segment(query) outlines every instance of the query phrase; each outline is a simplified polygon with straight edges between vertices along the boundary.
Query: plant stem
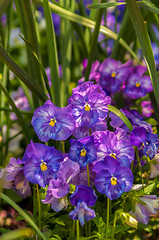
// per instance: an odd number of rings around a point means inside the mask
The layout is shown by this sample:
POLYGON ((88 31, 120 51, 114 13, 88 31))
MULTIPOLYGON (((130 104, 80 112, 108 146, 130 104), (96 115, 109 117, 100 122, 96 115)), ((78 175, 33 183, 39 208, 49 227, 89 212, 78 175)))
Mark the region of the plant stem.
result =
POLYGON ((37 195, 38 207, 38 216, 39 228, 41 231, 41 203, 40 199, 39 188, 38 184, 36 184, 37 195))
POLYGON ((89 168, 89 164, 87 164, 87 176, 88 182, 88 186, 90 186, 90 179, 89 168))
POLYGON ((109 212, 110 204, 110 200, 107 196, 107 214, 106 227, 106 238, 105 239, 107 240, 108 233, 109 223, 109 212))
POLYGON ((114 240, 115 230, 116 226, 117 214, 115 213, 113 224, 112 235, 111 236, 111 240, 114 240))
POLYGON ((77 240, 79 240, 79 234, 80 236, 79 231, 79 220, 76 221, 76 225, 77 229, 76 227, 77 235, 77 240))

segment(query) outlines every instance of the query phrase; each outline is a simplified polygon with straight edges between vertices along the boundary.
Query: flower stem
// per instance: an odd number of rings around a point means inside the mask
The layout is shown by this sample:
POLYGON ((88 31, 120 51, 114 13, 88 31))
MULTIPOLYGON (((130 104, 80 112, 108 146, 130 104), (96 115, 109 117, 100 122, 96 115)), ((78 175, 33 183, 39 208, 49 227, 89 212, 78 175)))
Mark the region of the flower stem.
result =
POLYGON ((115 230, 116 226, 117 214, 115 213, 113 224, 112 235, 111 236, 111 240, 114 240, 115 230))
POLYGON ((142 184, 144 184, 142 174, 142 169, 140 160, 139 156, 139 152, 137 147, 135 147, 135 151, 137 162, 139 166, 141 177, 142 184))
POLYGON ((76 225, 77 229, 76 227, 77 233, 77 240, 79 240, 79 234, 80 236, 79 231, 79 220, 76 221, 76 225))
POLYGON ((90 186, 90 179, 89 168, 89 164, 87 164, 87 176, 88 182, 88 186, 90 186))
POLYGON ((41 204, 40 200, 39 187, 37 183, 36 186, 37 194, 38 208, 38 220, 39 224, 37 225, 39 225, 39 229, 41 229, 41 204))
POLYGON ((107 214, 106 227, 106 238, 105 239, 107 240, 108 233, 109 223, 109 212, 110 204, 110 200, 107 196, 107 214))

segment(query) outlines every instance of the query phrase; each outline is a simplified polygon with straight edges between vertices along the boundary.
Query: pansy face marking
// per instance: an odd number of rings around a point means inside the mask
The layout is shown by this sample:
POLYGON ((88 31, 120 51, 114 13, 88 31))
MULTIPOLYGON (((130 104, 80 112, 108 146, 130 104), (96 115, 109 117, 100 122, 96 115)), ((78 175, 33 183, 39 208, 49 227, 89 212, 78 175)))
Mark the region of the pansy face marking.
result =
POLYGON ((140 87, 141 83, 140 85, 140 82, 136 82, 136 86, 137 88, 140 87))
POLYGON ((42 171, 48 170, 47 169, 47 163, 42 160, 41 161, 40 167, 42 171))
POLYGON ((49 125, 53 127, 55 125, 56 121, 56 119, 55 118, 51 118, 49 124, 49 125))
POLYGON ((116 153, 113 153, 113 152, 109 155, 112 157, 115 159, 116 159, 116 153))
POLYGON ((84 107, 85 107, 85 111, 90 111, 91 108, 89 104, 87 102, 84 107))
POLYGON ((113 185, 117 185, 117 178, 115 177, 111 177, 111 184, 113 185))
POLYGON ((84 148, 83 148, 80 153, 81 156, 85 157, 87 152, 84 148))
POLYGON ((112 78, 116 77, 116 73, 114 72, 112 72, 111 75, 111 77, 114 77, 112 78))

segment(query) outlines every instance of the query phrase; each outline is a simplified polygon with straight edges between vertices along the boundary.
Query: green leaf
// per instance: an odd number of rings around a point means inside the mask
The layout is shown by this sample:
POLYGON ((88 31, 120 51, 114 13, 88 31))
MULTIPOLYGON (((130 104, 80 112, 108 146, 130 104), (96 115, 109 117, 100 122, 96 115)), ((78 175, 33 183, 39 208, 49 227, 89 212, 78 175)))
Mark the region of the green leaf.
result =
POLYGON ((1 17, 5 11, 11 0, 0 0, 0 19, 1 17))
POLYGON ((119 3, 120 2, 107 2, 109 3, 105 3, 95 4, 89 5, 88 9, 89 8, 106 8, 118 6, 127 4, 123 2, 119 3))
POLYGON ((48 53, 49 64, 50 68, 51 76, 52 89, 51 87, 54 103, 54 104, 60 107, 61 105, 61 98, 60 87, 61 87, 59 74, 58 57, 57 49, 56 38, 53 24, 53 20, 51 14, 51 12, 48 0, 43 0, 43 4, 45 17, 46 23, 46 33, 47 41, 48 49, 47 47, 48 53))
POLYGON ((0 193, 0 197, 9 204, 17 211, 18 211, 20 215, 22 215, 25 219, 35 230, 39 236, 40 237, 44 240, 47 240, 43 234, 39 229, 38 227, 29 216, 29 215, 24 212, 16 203, 12 201, 13 200, 9 198, 9 197, 2 193, 0 193))
POLYGON ((156 184, 154 183, 153 183, 149 185, 144 188, 145 195, 146 194, 150 194, 154 189, 156 184))
POLYGON ((139 1, 138 4, 143 7, 149 11, 153 12, 159 15, 159 8, 158 8, 152 3, 150 2, 152 1, 146 0, 141 0, 143 1, 139 1))
POLYGON ((159 108, 159 97, 158 99, 159 93, 159 84, 157 72, 152 49, 151 44, 147 30, 142 15, 138 6, 137 2, 133 0, 126 0, 127 6, 130 16, 132 22, 137 36, 139 42, 146 61, 147 66, 150 76, 152 84, 154 91, 155 96, 158 106, 158 110, 159 108))
POLYGON ((11 240, 15 239, 16 240, 20 238, 25 236, 27 237, 31 237, 33 233, 33 230, 30 228, 25 228, 21 229, 15 230, 13 232, 13 230, 7 233, 3 234, 0 238, 2 240, 11 240))
POLYGON ((47 100, 48 100, 48 98, 46 94, 44 92, 38 85, 34 83, 33 79, 21 68, 15 63, 15 62, 4 49, 2 45, 0 43, 0 61, 7 65, 8 68, 24 83, 30 90, 36 94, 36 96, 44 102, 47 100))
POLYGON ((3 84, 4 83, 0 83, 0 88, 7 98, 8 102, 11 106, 17 117, 18 121, 21 126, 23 130, 24 136, 26 140, 26 143, 29 143, 31 138, 30 136, 30 132, 27 125, 24 120, 19 110, 16 106, 14 102, 10 96, 10 95, 7 90, 3 84))
MULTIPOLYGON (((62 17, 74 22, 75 22, 89 28, 94 29, 95 25, 95 21, 93 21, 88 18, 86 18, 77 14, 67 10, 57 5, 50 2, 49 3, 50 7, 52 12, 53 12, 61 16, 62 17)), ((109 29, 103 26, 100 27, 100 32, 113 39, 116 40, 118 39, 118 35, 109 29)), ((131 55, 138 61, 139 61, 137 56, 136 55, 129 46, 123 39, 119 39, 119 43, 120 42, 122 46, 124 46, 131 55)), ((37 0, 33 0, 36 2, 40 4, 41 4, 41 1, 37 0)))
POLYGON ((119 110, 113 106, 112 105, 108 105, 108 110, 112 112, 120 118, 126 125, 130 131, 130 133, 133 129, 133 126, 132 125, 126 116, 119 110))

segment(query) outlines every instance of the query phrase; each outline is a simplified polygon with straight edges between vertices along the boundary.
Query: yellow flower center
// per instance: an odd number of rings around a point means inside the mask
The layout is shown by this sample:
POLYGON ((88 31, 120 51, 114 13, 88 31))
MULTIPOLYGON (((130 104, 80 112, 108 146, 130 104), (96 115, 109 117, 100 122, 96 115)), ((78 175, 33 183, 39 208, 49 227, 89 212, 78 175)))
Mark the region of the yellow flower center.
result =
POLYGON ((112 177, 111 179, 111 183, 112 185, 116 185, 117 183, 117 178, 116 177, 112 177))
POLYGON ((140 85, 140 82, 136 82, 136 87, 140 87, 141 83, 140 85))
POLYGON ((49 125, 53 127, 55 125, 56 121, 55 117, 54 119, 50 119, 49 125))
POLYGON ((80 155, 85 157, 87 152, 84 148, 81 150, 81 151, 80 155))
POLYGON ((90 111, 91 108, 89 104, 87 102, 84 107, 85 107, 85 111, 90 111))
POLYGON ((42 171, 48 170, 47 169, 47 165, 42 159, 41 162, 40 167, 42 171))
POLYGON ((112 78, 116 77, 116 73, 114 72, 112 72, 111 75, 111 77, 114 77, 112 78))
POLYGON ((112 152, 110 155, 112 157, 115 159, 116 159, 116 154, 112 152))

